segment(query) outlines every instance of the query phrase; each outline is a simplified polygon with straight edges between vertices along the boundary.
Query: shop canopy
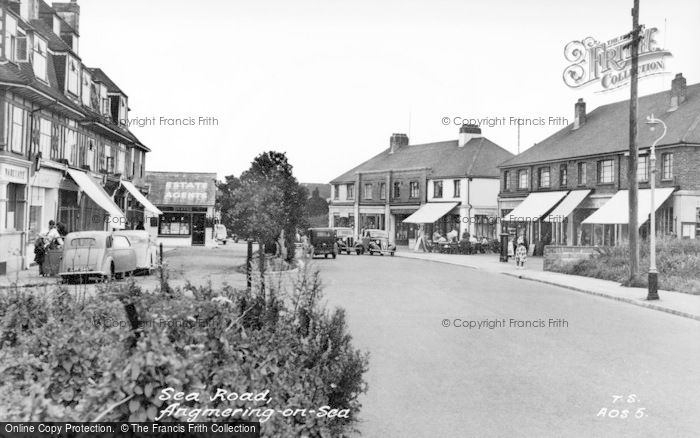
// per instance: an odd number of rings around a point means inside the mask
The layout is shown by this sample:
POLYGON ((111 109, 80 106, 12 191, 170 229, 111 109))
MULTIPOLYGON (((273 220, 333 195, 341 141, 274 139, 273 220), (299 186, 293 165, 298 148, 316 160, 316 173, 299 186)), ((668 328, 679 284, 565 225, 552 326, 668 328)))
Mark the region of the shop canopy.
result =
POLYGON ((147 212, 154 216, 158 216, 162 215, 162 211, 157 208, 129 181, 122 180, 121 185, 126 188, 129 193, 142 205, 147 212))
POLYGON ((533 222, 537 221, 567 195, 568 191, 555 191, 551 192, 534 192, 529 194, 527 198, 512 211, 508 213, 502 218, 504 221, 533 222))
POLYGON ((456 202, 444 202, 440 203, 427 203, 422 206, 414 213, 402 221, 405 223, 428 224, 432 224, 441 218, 459 204, 456 202))
POLYGON ((587 197, 591 190, 574 190, 569 193, 559 205, 548 215, 543 220, 547 222, 563 222, 563 219, 569 216, 574 209, 587 197))
POLYGON ((121 229, 125 228, 126 219, 124 214, 103 188, 98 184, 88 175, 85 172, 73 169, 66 169, 71 177, 84 193, 109 214, 109 228, 121 229))
MULTIPOLYGON (((620 190, 605 204, 581 223, 585 224, 628 224, 629 218, 628 190, 620 190)), ((640 226, 646 222, 651 212, 651 189, 640 189, 638 192, 638 225, 640 226)), ((668 199, 673 192, 675 188, 657 188, 655 192, 654 212, 668 199)))

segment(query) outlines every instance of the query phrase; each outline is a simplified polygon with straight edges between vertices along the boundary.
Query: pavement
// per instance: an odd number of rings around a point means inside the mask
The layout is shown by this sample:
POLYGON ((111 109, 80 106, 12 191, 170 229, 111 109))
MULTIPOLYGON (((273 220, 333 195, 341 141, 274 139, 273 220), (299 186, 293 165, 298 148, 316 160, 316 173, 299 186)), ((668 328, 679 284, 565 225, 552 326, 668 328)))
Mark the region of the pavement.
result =
POLYGON ((693 320, 555 286, 523 280, 488 270, 401 257, 344 255, 335 260, 315 260, 325 287, 322 295, 329 308, 343 307, 354 348, 369 352, 368 392, 362 395, 359 428, 362 437, 661 437, 696 438, 700 429, 699 399, 700 322, 693 320), (493 327, 466 327, 466 323, 490 323, 493 327), (544 326, 519 324, 542 321, 544 326))
POLYGON ((647 301, 647 288, 622 287, 619 283, 611 281, 546 271, 543 270, 543 257, 528 257, 525 270, 517 270, 513 260, 506 263, 499 262, 498 254, 482 254, 466 255, 431 253, 419 253, 406 249, 400 249, 395 256, 456 265, 492 273, 503 274, 525 280, 538 282, 561 287, 580 292, 607 298, 700 321, 700 295, 694 295, 671 291, 659 291, 660 300, 647 301))

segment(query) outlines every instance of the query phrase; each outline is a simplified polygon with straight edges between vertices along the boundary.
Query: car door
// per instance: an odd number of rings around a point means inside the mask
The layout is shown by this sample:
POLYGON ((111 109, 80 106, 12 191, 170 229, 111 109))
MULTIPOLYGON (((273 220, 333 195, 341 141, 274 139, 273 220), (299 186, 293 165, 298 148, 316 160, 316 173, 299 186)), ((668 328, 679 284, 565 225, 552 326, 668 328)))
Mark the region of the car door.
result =
POLYGON ((113 253, 113 257, 115 261, 115 272, 129 272, 135 270, 135 253, 127 237, 119 235, 114 235, 112 245, 113 253))

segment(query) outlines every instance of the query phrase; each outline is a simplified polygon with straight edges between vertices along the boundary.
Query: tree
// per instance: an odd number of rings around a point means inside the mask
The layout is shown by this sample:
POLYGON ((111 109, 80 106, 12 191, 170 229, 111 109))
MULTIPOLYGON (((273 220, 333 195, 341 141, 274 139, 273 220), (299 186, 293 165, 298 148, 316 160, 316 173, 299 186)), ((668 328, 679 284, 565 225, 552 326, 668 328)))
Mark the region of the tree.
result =
POLYGON ((221 196, 222 216, 235 232, 258 241, 260 247, 259 254, 261 277, 261 289, 264 294, 264 276, 265 266, 264 249, 266 245, 276 240, 284 230, 288 262, 294 258, 294 238, 298 229, 306 226, 306 203, 308 192, 305 187, 301 186, 293 174, 292 167, 284 153, 269 151, 256 156, 249 169, 245 171, 237 181, 234 177, 227 177, 221 196))
POLYGON ((307 204, 307 208, 309 216, 316 216, 327 215, 329 210, 328 203, 326 200, 321 198, 319 192, 319 188, 314 188, 312 195, 308 200, 307 204))

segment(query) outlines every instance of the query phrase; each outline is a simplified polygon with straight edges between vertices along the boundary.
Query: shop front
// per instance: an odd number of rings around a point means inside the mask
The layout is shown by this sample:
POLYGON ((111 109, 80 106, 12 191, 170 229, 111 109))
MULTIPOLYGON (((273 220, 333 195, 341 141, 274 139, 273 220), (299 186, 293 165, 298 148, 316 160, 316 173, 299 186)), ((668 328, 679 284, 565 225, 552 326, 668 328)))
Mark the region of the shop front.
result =
POLYGON ((206 246, 214 245, 213 230, 213 224, 216 190, 216 173, 157 172, 146 172, 146 182, 149 187, 148 201, 161 213, 156 221, 151 221, 154 226, 154 232, 160 240, 164 246, 206 246))
POLYGON ((23 269, 25 265, 23 250, 26 242, 27 208, 27 193, 29 169, 28 164, 19 163, 9 163, 1 162, 0 167, 0 275, 23 269))

